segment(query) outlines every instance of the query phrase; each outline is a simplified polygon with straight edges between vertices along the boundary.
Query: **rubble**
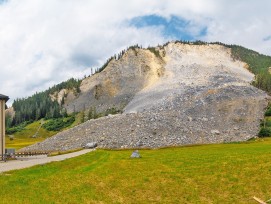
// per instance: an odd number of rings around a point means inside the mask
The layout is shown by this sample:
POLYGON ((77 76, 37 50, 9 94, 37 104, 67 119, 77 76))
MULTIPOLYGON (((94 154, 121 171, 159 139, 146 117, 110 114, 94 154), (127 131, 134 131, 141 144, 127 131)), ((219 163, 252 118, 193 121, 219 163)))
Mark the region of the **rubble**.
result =
MULTIPOLYGON (((34 150, 45 151, 61 151, 78 148, 90 141, 96 141, 98 148, 120 149, 129 148, 155 148, 193 144, 203 144, 239 141, 245 141, 257 135, 260 121, 263 117, 265 108, 268 102, 267 94, 251 85, 254 75, 244 68, 245 63, 231 59, 230 49, 217 45, 187 45, 171 43, 165 47, 164 68, 161 69, 162 64, 155 60, 157 68, 151 68, 155 73, 155 70, 163 70, 163 75, 153 81, 149 76, 146 84, 132 94, 124 109, 124 113, 88 121, 71 129, 62 132, 44 141, 21 150, 26 151, 34 150)), ((125 93, 127 93, 130 84, 125 81, 125 93)), ((126 62, 122 75, 127 70, 128 62, 126 62)), ((130 63, 136 63, 136 57, 130 63)), ((138 62, 138 68, 142 62, 138 62)), ((141 56, 141 60, 146 58, 141 56)))

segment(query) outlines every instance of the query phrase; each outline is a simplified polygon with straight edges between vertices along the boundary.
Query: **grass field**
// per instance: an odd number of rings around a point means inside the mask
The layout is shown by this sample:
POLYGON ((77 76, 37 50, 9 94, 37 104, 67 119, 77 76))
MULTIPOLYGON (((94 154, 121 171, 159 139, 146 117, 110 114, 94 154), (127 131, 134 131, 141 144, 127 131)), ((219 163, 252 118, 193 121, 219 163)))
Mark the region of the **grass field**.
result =
POLYGON ((236 144, 229 144, 209 145, 162 149, 156 150, 141 150, 142 159, 129 159, 132 150, 111 151, 107 150, 99 150, 80 157, 17 171, 13 171, 0 175, 0 190, 1 203, 47 203, 163 203, 257 203, 252 199, 254 195, 266 201, 271 198, 271 139, 236 144))

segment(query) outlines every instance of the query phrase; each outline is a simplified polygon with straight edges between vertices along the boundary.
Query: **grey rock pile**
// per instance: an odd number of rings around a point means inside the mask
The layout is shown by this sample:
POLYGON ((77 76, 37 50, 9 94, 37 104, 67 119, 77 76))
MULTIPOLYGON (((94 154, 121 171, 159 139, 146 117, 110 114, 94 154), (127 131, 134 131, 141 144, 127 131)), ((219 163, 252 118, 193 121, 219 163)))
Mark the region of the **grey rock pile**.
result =
MULTIPOLYGON (((110 65, 109 74, 110 83, 104 82, 101 94, 107 92, 106 96, 99 96, 106 98, 111 97, 108 103, 116 100, 128 103, 123 114, 105 117, 88 121, 71 129, 64 131, 42 142, 23 149, 20 151, 61 151, 79 148, 87 145, 102 148, 119 149, 130 148, 154 148, 194 144, 221 143, 225 142, 244 141, 256 136, 259 130, 259 124, 264 114, 264 110, 268 102, 268 97, 266 93, 250 85, 250 83, 254 76, 244 68, 244 63, 232 59, 228 48, 216 45, 196 46, 170 43, 165 49, 164 64, 149 53, 143 56, 146 51, 140 53, 139 62, 134 53, 131 61, 124 55, 125 62, 116 62, 110 65), (120 80, 112 74, 114 66, 118 72, 127 77, 120 80), (111 82, 119 84, 115 87, 117 91, 115 98, 111 82), (129 100, 125 96, 129 95, 129 89, 133 90, 129 100), (142 65, 145 69, 147 76, 143 77, 142 65), (163 75, 152 73, 163 70, 163 75), (126 73, 130 65, 134 70, 126 73), (128 80, 134 80, 129 87, 128 80), (147 60, 149 69, 145 67, 147 60), (144 85, 136 86, 144 81, 144 85), (152 70, 151 74, 146 70, 152 70)), ((86 90, 85 96, 91 97, 86 90)), ((100 77, 96 76, 95 80, 100 77)), ((95 103, 99 103, 98 99, 95 103)))

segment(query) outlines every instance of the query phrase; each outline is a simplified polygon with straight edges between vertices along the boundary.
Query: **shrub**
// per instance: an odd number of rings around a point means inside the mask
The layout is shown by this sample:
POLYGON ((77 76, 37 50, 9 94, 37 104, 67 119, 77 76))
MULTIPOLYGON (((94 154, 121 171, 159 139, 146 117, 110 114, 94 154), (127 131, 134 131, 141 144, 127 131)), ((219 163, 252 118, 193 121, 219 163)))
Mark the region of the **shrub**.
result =
POLYGON ((110 108, 105 111, 104 115, 107 116, 110 114, 112 115, 117 114, 122 112, 114 107, 112 108, 110 108))
POLYGON ((30 120, 32 121, 26 121, 16 126, 9 128, 6 129, 6 133, 9 134, 14 134, 14 133, 22 131, 27 125, 32 123, 34 121, 30 120))
POLYGON ((161 58, 159 50, 158 50, 154 47, 148 47, 148 50, 154 54, 157 58, 161 58))
POLYGON ((258 135, 260 137, 270 137, 271 135, 271 128, 266 127, 262 127, 259 132, 258 135))
POLYGON ((261 121, 260 125, 262 126, 260 127, 271 127, 271 121, 266 119, 262 120, 264 121, 261 121))
POLYGON ((72 117, 63 118, 53 119, 45 123, 42 127, 49 131, 59 131, 65 128, 66 127, 70 126, 75 120, 75 116, 70 116, 72 117))
POLYGON ((271 107, 270 107, 266 110, 265 115, 266 116, 271 116, 271 107))

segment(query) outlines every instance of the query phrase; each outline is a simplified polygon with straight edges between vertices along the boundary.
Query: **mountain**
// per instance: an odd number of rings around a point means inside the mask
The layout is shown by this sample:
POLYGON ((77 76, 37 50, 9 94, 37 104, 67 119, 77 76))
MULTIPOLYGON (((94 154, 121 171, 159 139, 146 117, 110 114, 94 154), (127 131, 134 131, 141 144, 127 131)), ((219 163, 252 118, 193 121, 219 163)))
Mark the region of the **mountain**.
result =
POLYGON ((144 49, 137 47, 132 47, 117 57, 111 58, 100 71, 82 81, 80 87, 80 93, 72 100, 65 100, 64 105, 69 113, 76 111, 85 111, 94 106, 99 113, 113 107, 122 111, 124 113, 88 121, 74 128, 62 132, 38 144, 26 148, 21 151, 44 150, 48 151, 73 149, 84 146, 87 142, 96 142, 100 148, 153 148, 179 145, 244 141, 256 136, 260 127, 260 121, 264 115, 264 110, 267 106, 269 97, 265 92, 251 85, 255 76, 251 71, 268 70, 271 58, 243 48, 238 52, 239 46, 229 46, 218 43, 206 43, 198 42, 192 43, 172 42, 153 48, 144 49), (260 59, 256 64, 251 58, 260 59))

